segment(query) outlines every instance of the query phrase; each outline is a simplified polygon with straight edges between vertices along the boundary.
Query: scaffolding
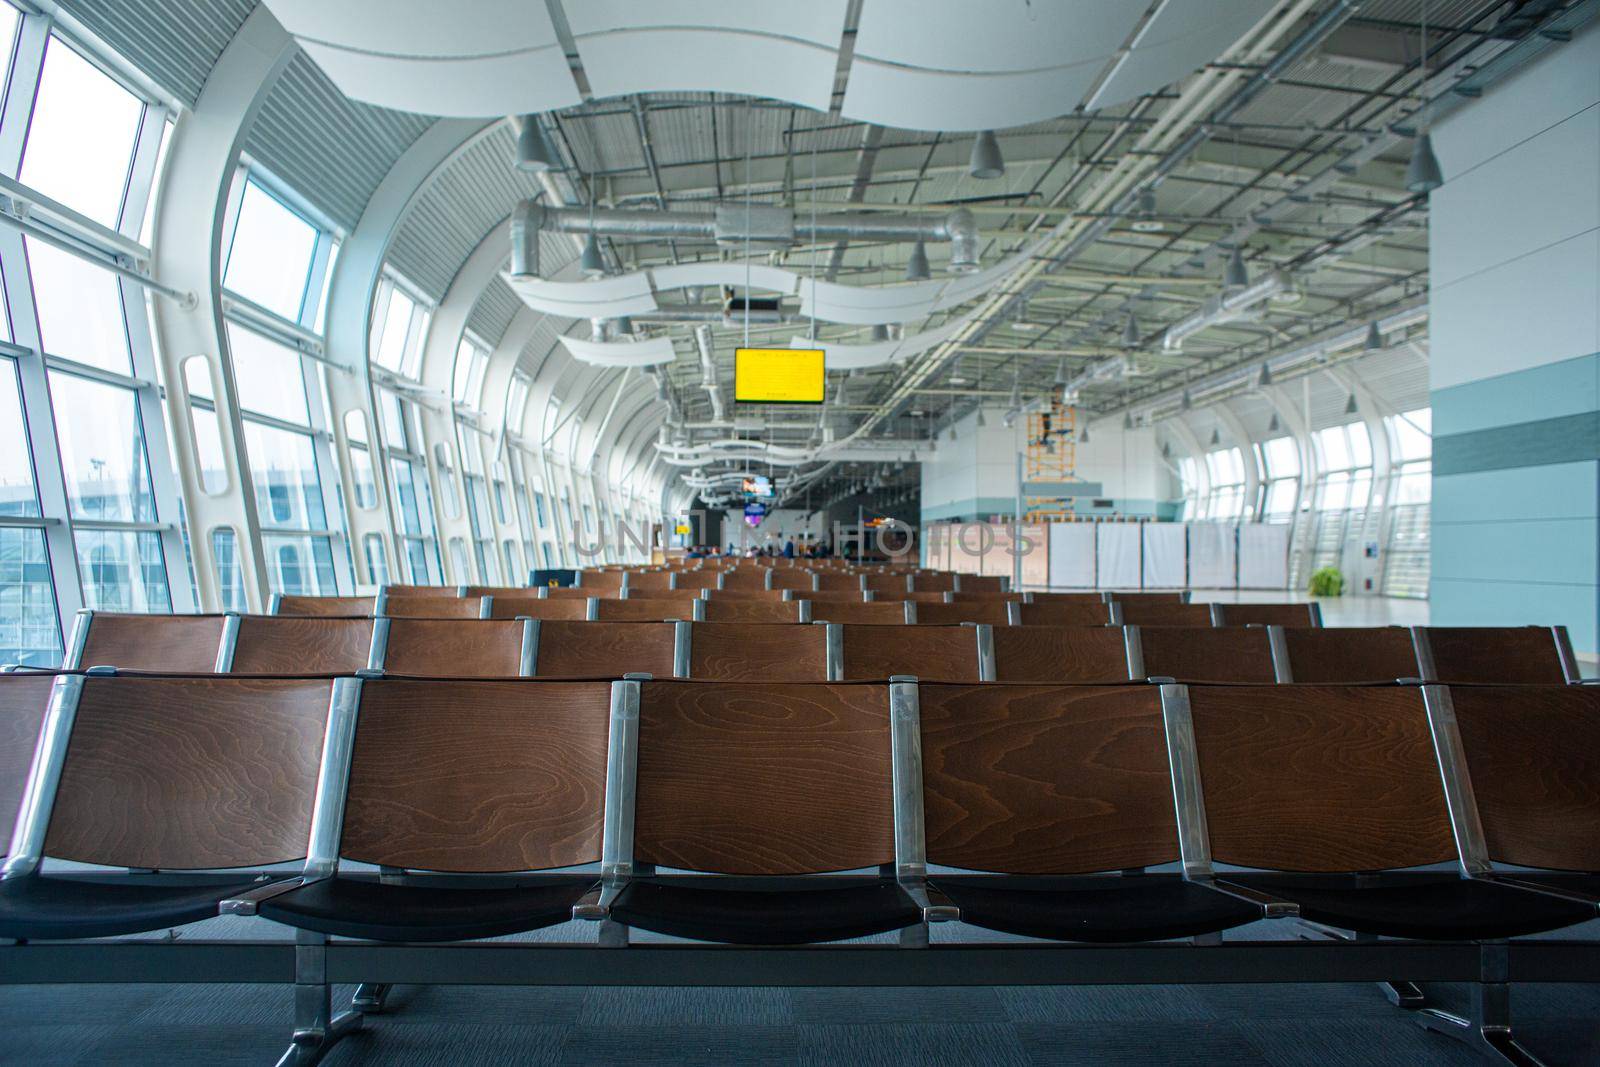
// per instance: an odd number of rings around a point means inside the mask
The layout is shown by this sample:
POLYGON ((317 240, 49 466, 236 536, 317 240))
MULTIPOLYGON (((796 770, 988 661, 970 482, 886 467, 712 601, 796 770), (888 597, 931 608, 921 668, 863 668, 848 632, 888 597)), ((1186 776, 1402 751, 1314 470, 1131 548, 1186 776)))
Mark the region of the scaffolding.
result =
MULTIPOLYGON (((1077 408, 1064 405, 1057 397, 1047 408, 1028 414, 1028 431, 1023 474, 1025 483, 1076 481, 1077 408)), ((1070 497, 1046 497, 1024 496, 1023 501, 1025 518, 1029 521, 1069 521, 1075 518, 1075 500, 1070 497)))

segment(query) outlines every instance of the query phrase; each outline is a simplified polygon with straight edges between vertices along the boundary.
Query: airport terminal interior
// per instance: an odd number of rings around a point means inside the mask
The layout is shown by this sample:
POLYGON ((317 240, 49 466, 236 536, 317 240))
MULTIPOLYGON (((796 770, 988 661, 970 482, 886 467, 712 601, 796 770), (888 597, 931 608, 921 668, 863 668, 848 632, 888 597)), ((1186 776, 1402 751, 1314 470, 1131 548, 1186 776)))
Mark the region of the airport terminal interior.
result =
POLYGON ((130 1064, 1459 1065, 1600 1066, 1600 0, 0 0, 0 1064, 130 1064))

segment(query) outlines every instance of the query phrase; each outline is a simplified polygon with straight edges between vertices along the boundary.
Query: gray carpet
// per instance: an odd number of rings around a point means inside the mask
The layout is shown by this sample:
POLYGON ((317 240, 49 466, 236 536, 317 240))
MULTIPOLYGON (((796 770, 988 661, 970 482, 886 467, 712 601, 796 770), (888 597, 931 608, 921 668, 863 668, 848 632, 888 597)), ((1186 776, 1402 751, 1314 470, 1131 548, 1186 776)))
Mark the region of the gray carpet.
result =
MULTIPOLYGON (((338 1047, 326 1062, 333 1065, 570 1065, 651 1064, 1030 1065, 1129 1065, 1259 1067, 1447 1067, 1482 1063, 1473 1053, 1411 1024, 1370 985, 1281 987, 1231 986, 776 989, 401 987, 391 1001, 392 1011, 338 1047)), ((0 1062, 23 1064, 271 1064, 287 1041, 291 1008, 288 988, 260 986, 0 986, 0 1062)), ((1551 1063, 1579 1066, 1600 1064, 1600 986, 1519 986, 1514 1005, 1520 1034, 1551 1063)), ((1462 1004, 1465 990, 1441 986, 1430 991, 1446 1004, 1462 1004)))

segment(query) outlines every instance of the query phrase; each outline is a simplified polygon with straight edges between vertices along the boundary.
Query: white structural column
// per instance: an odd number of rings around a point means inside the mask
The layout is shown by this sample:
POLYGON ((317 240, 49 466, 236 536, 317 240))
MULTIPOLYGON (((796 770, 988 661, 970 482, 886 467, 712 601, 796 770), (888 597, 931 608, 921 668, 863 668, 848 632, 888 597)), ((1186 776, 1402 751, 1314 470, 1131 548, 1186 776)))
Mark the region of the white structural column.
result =
POLYGON ((473 536, 468 514, 467 491, 458 443, 451 398, 454 363, 469 317, 479 295, 509 259, 509 231, 507 223, 499 223, 483 237, 457 273, 435 311, 422 351, 419 376, 424 387, 443 396, 442 406, 418 405, 418 411, 435 508, 445 584, 482 584, 488 576, 476 574, 471 547, 473 536), (462 549, 451 548, 458 542, 462 549))
POLYGON ((153 244, 154 274, 169 284, 197 294, 196 304, 186 308, 168 300, 155 300, 153 314, 160 342, 158 349, 168 393, 167 406, 202 610, 216 611, 223 605, 213 534, 231 530, 248 610, 263 611, 268 595, 259 521, 221 306, 221 248, 228 195, 243 136, 265 96, 297 48, 265 7, 256 7, 224 50, 207 80, 193 111, 180 116, 174 129, 156 209, 153 244), (212 380, 225 484, 210 493, 204 483, 185 381, 185 365, 192 358, 200 358, 212 380))
POLYGON ((1206 450, 1185 417, 1179 415, 1167 421, 1167 426, 1178 440, 1182 448, 1194 461, 1197 482, 1195 500, 1197 504, 1209 498, 1211 487, 1210 474, 1205 459, 1206 450))
POLYGON ((445 119, 428 128, 398 159, 370 198, 357 225, 342 246, 329 283, 325 341, 328 358, 345 373, 328 374, 328 402, 333 415, 333 440, 338 453, 345 519, 354 559, 357 588, 366 592, 378 583, 368 561, 368 546, 376 538, 391 576, 399 573, 399 551, 393 535, 396 528, 383 435, 371 383, 369 345, 373 303, 388 249, 408 208, 439 171, 493 125, 477 120, 445 119), (346 420, 353 412, 366 423, 376 500, 364 508, 355 492, 351 446, 346 420))
MULTIPOLYGON (((522 555, 524 543, 532 543, 533 531, 522 531, 515 499, 518 466, 514 467, 509 454, 512 447, 507 418, 507 399, 520 356, 535 331, 540 316, 525 306, 517 312, 501 338, 489 355, 478 396, 470 400, 485 421, 486 434, 475 435, 482 450, 482 469, 487 472, 490 483, 490 508, 483 518, 494 532, 495 550, 504 560, 504 544, 509 541, 517 543, 516 555, 522 555), (506 503, 506 514, 502 517, 494 484, 502 475, 512 496, 506 503)), ((521 585, 526 579, 526 573, 507 573, 506 584, 521 585)), ((525 571, 538 567, 537 560, 525 560, 525 571)))
POLYGON ((1252 447, 1252 440, 1246 427, 1225 400, 1214 405, 1212 409, 1241 453, 1241 464, 1245 480, 1244 487, 1244 499, 1252 510, 1250 521, 1259 520, 1260 496, 1260 471, 1255 451, 1252 447))

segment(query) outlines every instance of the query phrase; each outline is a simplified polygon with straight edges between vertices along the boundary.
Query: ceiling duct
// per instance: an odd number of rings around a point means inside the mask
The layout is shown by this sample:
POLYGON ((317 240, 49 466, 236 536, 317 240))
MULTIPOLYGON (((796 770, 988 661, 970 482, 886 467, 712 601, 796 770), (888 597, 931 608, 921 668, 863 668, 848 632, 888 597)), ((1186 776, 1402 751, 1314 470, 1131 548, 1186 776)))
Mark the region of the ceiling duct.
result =
POLYGON ((553 208, 530 199, 519 202, 511 215, 512 275, 535 278, 539 273, 537 234, 541 231, 625 239, 714 242, 722 247, 771 249, 792 247, 795 243, 831 243, 839 241, 897 242, 949 241, 951 251, 948 269, 953 273, 969 273, 978 269, 980 234, 973 214, 961 207, 940 216, 886 214, 797 217, 791 208, 771 205, 745 207, 719 206, 714 213, 700 212, 586 208, 553 208))
POLYGON ((1281 272, 1272 271, 1241 289, 1217 294, 1210 299, 1198 310, 1168 327, 1163 336, 1162 346, 1164 350, 1171 352, 1180 350, 1185 339, 1209 327, 1238 319, 1250 314, 1255 308, 1288 289, 1288 281, 1281 272))
POLYGON ((714 421, 721 422, 724 418, 724 405, 716 370, 711 329, 709 325, 702 324, 695 328, 695 338, 699 353, 702 373, 702 383, 711 405, 714 421))

